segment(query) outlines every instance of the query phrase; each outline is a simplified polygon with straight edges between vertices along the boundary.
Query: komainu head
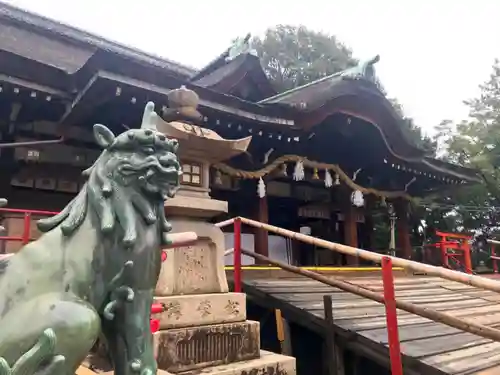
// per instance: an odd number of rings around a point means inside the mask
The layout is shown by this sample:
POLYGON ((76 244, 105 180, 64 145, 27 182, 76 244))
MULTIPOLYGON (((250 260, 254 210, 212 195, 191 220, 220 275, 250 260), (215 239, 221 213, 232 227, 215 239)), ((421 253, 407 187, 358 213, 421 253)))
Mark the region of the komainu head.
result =
POLYGON ((170 140, 155 129, 158 116, 154 111, 154 104, 150 102, 146 105, 140 129, 130 129, 116 137, 105 125, 95 124, 94 135, 98 144, 103 148, 103 152, 93 165, 82 173, 89 179, 76 198, 59 214, 51 218, 38 221, 38 225, 41 231, 48 231, 60 225, 63 234, 69 236, 83 223, 89 209, 95 211, 100 221, 100 229, 104 234, 113 232, 119 224, 124 231, 123 244, 127 247, 133 246, 138 237, 136 220, 141 219, 148 225, 159 224, 163 235, 171 229, 164 216, 164 200, 173 197, 178 188, 181 169, 176 154, 178 145, 176 140, 170 140))
POLYGON ((94 125, 94 133, 97 143, 105 150, 94 165, 83 173, 90 178, 94 176, 101 189, 101 193, 105 196, 111 195, 118 186, 130 193, 138 193, 166 198, 172 197, 179 185, 180 167, 176 154, 178 145, 176 140, 169 140, 161 133, 156 130, 156 120, 158 116, 154 111, 154 104, 150 102, 146 105, 141 128, 137 129, 131 129, 115 137, 115 136, 106 126, 98 124, 94 125))

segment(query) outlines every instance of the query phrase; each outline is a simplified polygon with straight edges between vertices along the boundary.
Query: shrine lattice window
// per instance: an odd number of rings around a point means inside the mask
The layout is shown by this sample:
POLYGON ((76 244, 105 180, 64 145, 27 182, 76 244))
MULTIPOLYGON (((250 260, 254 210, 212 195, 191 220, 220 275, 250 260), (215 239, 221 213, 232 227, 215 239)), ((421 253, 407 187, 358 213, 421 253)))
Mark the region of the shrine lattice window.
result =
POLYGON ((182 169, 183 173, 181 179, 181 183, 189 185, 200 186, 202 185, 202 168, 201 164, 187 162, 182 164, 182 169))

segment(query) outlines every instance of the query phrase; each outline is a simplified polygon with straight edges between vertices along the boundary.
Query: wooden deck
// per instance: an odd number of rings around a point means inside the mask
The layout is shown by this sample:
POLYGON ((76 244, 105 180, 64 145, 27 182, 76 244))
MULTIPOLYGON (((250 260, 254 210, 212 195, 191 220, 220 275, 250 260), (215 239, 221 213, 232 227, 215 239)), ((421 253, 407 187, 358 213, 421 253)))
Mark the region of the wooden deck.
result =
MULTIPOLYGON (((305 278, 283 280, 244 280, 244 291, 257 303, 273 308, 281 309, 284 317, 318 332, 324 334, 326 323, 324 319, 323 295, 331 294, 333 302, 333 312, 336 333, 345 338, 348 348, 387 366, 388 362, 387 336, 384 306, 377 303, 305 278)), ((399 332, 405 370, 405 374, 500 375, 500 342, 494 342, 406 312, 398 310, 399 332)), ((482 324, 500 328, 500 294, 433 277, 399 277, 395 279, 396 297, 401 300, 410 302, 482 324)), ((377 292, 382 292, 381 277, 351 277, 347 275, 342 279, 377 292)))

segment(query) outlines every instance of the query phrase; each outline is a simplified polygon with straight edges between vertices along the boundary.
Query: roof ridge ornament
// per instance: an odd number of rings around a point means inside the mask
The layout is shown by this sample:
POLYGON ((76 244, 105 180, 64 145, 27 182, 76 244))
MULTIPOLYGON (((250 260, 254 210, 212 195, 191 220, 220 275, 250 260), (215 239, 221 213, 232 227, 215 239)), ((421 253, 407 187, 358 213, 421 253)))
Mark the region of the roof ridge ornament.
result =
POLYGON ((361 61, 354 67, 348 69, 341 73, 342 78, 357 79, 363 79, 368 80, 372 82, 377 82, 374 65, 376 63, 380 61, 380 55, 377 55, 372 58, 368 60, 361 61))
POLYGON ((257 52, 251 45, 250 41, 251 33, 249 33, 243 38, 238 37, 233 43, 232 46, 228 49, 226 58, 225 59, 226 62, 230 62, 242 54, 249 54, 257 56, 257 52))

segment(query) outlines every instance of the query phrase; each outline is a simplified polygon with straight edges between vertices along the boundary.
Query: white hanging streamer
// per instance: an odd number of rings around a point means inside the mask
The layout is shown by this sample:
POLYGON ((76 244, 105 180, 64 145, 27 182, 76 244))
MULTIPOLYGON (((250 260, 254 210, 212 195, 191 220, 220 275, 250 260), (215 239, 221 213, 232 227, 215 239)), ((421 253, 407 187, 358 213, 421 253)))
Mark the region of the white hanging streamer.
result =
POLYGON ((270 148, 264 155, 264 157, 263 164, 266 165, 268 163, 270 155, 271 155, 274 150, 274 148, 270 148))
POLYGON ((293 178, 296 181, 300 181, 304 180, 305 177, 304 166, 302 161, 297 161, 294 171, 293 178))
POLYGON ((359 207, 365 206, 364 205, 364 197, 361 191, 357 190, 353 192, 351 196, 351 200, 354 206, 359 207))
POLYGON ((257 191, 259 198, 264 198, 266 195, 266 187, 264 182, 262 178, 263 177, 259 178, 259 179, 257 187, 257 191))
POLYGON ((412 184, 416 181, 416 177, 413 177, 406 185, 405 183, 405 187, 404 191, 406 192, 411 184, 412 184))
POLYGON ((357 176, 362 170, 362 168, 360 168, 354 172, 353 176, 352 181, 356 181, 357 176))
POLYGON ((331 175, 328 169, 325 169, 325 180, 324 178, 325 187, 329 188, 332 187, 333 183, 333 180, 331 175))

